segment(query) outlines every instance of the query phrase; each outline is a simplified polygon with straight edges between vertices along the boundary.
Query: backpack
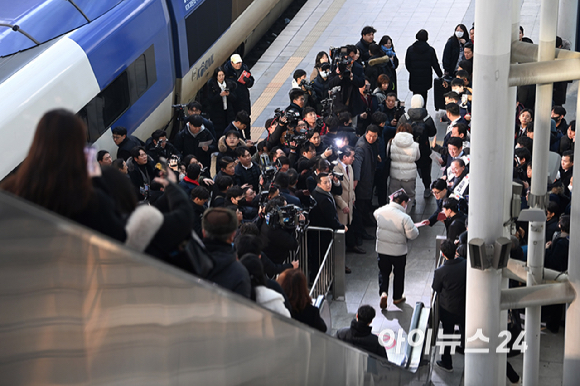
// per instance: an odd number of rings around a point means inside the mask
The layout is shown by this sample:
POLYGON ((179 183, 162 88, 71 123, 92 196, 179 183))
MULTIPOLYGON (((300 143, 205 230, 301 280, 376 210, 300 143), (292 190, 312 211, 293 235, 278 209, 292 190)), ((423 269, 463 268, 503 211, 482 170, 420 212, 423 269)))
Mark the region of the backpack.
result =
POLYGON ((408 114, 409 113, 405 113, 405 118, 406 116, 407 123, 410 123, 413 129, 413 135, 414 141, 420 144, 424 145, 429 143, 429 137, 427 134, 426 122, 430 117, 428 113, 423 119, 419 120, 413 120, 413 122, 408 114))

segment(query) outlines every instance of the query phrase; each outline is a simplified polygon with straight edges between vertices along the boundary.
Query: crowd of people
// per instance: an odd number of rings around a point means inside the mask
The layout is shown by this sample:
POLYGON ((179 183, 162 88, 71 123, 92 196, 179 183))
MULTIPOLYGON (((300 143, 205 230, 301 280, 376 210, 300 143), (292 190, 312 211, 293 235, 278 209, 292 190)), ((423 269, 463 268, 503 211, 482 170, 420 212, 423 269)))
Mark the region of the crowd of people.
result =
MULTIPOLYGON (((428 43, 428 32, 421 29, 404 57, 409 75, 409 89, 414 93, 409 110, 399 100, 396 73, 399 62, 392 38, 385 34, 376 44, 373 26, 363 27, 360 42, 318 54, 310 79, 302 68, 293 73, 288 107, 276 111, 266 122, 266 138, 252 141, 249 88, 255 83, 249 69, 237 53, 209 79, 203 103, 190 102, 184 127, 170 139, 164 130, 155 130, 145 142, 129 134, 125 127, 114 127, 111 134, 118 148, 115 160, 109 152, 86 147, 86 126, 77 116, 65 110, 49 110, 40 121, 28 156, 16 172, 2 183, 1 188, 69 218, 168 263, 212 281, 282 315, 289 316, 324 332, 327 327, 310 300, 308 287, 316 273, 329 238, 311 238, 307 272, 289 257, 298 245, 295 230, 305 224, 346 231, 346 252, 366 255, 361 242, 375 239, 378 256, 381 308, 386 308, 390 273, 394 272, 393 303, 403 302, 407 241, 418 237, 420 227, 444 222, 447 238, 442 250, 446 263, 435 272, 432 288, 439 293, 441 319, 445 333, 464 325, 470 134, 474 32, 459 24, 445 46, 442 71, 434 49, 428 43), (434 98, 444 98, 446 130, 442 146, 435 143, 437 128, 426 108, 427 92, 433 85, 433 70, 442 80, 447 92, 434 98), (415 204, 417 176, 425 187, 424 199, 434 196, 438 207, 429 218, 416 225, 408 215, 415 204), (431 182, 432 160, 440 164, 441 177, 431 182), (216 167, 211 171, 213 155, 216 167)), ((558 154, 561 165, 557 177, 545 183, 550 196, 546 232, 546 267, 566 271, 576 121, 567 124, 565 107, 553 105, 550 150, 558 154)), ((518 100, 514 142, 514 180, 524 185, 523 208, 531 179, 534 106, 518 100)), ((362 306, 348 331, 340 331, 337 337, 386 356, 369 338, 374 311, 371 306, 362 306)), ((512 257, 526 260, 526 233, 522 224, 513 236, 512 257)), ((451 355, 446 351, 438 365, 452 371, 451 355)), ((557 329, 560 315, 555 315, 551 330, 557 329)))

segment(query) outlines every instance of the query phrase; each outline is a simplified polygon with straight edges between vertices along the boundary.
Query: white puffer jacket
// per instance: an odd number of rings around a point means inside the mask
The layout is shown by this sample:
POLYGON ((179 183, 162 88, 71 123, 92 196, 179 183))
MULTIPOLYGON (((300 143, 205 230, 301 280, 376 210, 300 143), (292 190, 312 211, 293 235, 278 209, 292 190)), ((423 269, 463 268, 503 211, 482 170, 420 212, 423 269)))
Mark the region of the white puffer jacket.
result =
POLYGON ((255 286, 256 299, 256 303, 270 310, 278 313, 287 317, 291 316, 289 311, 285 306, 284 301, 284 297, 279 293, 275 291, 264 286, 255 286))
POLYGON ((390 173, 391 178, 404 181, 415 180, 417 175, 417 170, 415 162, 420 158, 420 152, 418 143, 415 142, 412 134, 405 132, 398 132, 392 140, 390 147, 391 166, 390 173))
POLYGON ((395 256, 401 256, 407 254, 407 240, 412 240, 418 237, 419 231, 410 216, 405 213, 405 209, 402 205, 392 202, 387 205, 381 207, 374 212, 374 216, 377 221, 376 246, 377 253, 395 256))

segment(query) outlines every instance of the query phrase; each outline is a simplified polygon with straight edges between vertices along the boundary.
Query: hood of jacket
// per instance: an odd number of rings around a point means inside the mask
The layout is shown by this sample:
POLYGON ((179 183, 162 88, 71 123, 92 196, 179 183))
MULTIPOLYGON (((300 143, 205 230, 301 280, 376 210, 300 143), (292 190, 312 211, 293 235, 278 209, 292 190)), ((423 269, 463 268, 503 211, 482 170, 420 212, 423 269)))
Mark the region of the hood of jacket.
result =
POLYGON ((410 133, 404 132, 400 132, 395 135, 393 142, 397 147, 404 148, 412 146, 414 142, 413 135, 410 133))
POLYGON ((370 335, 372 331, 372 327, 363 323, 363 322, 358 321, 356 318, 351 321, 351 326, 353 337, 365 337, 370 335))
MULTIPOLYGON (((218 151, 223 153, 227 151, 228 149, 228 147, 226 143, 226 138, 224 134, 218 141, 218 151)), ((240 139, 238 144, 237 147, 243 146, 247 146, 244 140, 240 139)))
POLYGON ((369 65, 372 66, 382 65, 389 62, 390 58, 386 55, 379 57, 372 57, 368 62, 369 65))
MULTIPOLYGON (((414 121, 423 120, 428 114, 427 110, 424 108, 410 108, 407 112, 412 121, 414 121)), ((407 122, 410 123, 412 122, 407 122)))

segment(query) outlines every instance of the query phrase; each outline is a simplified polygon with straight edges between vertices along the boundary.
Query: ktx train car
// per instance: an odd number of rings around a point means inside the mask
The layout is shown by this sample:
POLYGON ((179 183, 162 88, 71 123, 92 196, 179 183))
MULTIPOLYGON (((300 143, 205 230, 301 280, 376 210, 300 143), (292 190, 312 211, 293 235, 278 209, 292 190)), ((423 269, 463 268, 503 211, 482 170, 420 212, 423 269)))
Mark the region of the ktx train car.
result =
POLYGON ((145 139, 156 129, 163 127, 171 120, 173 104, 187 103, 211 76, 215 68, 223 63, 233 52, 248 51, 293 0, 40 0, 12 1, 2 0, 0 15, 0 130, 2 137, 0 144, 0 179, 4 178, 25 158, 38 120, 49 109, 66 108, 76 112, 87 122, 90 143, 116 153, 109 128, 123 125, 131 133, 145 139))

